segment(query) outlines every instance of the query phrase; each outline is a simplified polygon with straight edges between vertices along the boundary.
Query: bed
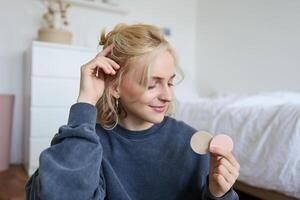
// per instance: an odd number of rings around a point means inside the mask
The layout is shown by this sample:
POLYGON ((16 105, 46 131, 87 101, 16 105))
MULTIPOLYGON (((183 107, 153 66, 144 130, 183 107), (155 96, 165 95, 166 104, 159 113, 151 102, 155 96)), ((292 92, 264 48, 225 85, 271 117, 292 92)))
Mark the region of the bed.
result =
POLYGON ((226 94, 208 98, 190 98, 190 100, 178 100, 178 104, 175 113, 175 118, 182 120, 191 125, 199 130, 205 130, 215 134, 225 133, 233 139, 235 145, 233 153, 241 165, 240 174, 236 186, 245 192, 252 193, 256 196, 267 199, 300 199, 300 93, 292 92, 274 92, 272 93, 261 93, 254 95, 242 95, 226 94), (274 195, 278 194, 278 198, 271 197, 272 193, 271 191, 275 191, 274 195), (265 198, 266 192, 270 192, 269 196, 265 198))

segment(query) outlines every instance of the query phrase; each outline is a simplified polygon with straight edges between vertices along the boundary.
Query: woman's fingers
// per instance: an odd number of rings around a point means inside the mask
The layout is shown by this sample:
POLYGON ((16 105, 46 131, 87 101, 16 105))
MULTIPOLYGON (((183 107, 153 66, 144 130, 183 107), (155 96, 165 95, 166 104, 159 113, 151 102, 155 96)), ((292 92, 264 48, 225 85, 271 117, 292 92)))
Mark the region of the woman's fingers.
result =
POLYGON ((109 58, 106 58, 107 62, 110 63, 111 66, 115 69, 116 69, 116 70, 120 68, 120 66, 113 60, 109 58))
POLYGON ((220 164, 220 165, 216 167, 213 171, 214 174, 218 174, 222 175, 227 182, 228 184, 233 185, 236 179, 235 180, 235 176, 232 176, 234 175, 229 172, 229 171, 224 165, 220 164))
POLYGON ((95 58, 90 61, 86 64, 81 67, 82 73, 91 77, 95 77, 99 78, 104 77, 102 76, 106 74, 109 75, 115 75, 116 73, 116 69, 117 71, 120 67, 116 62, 111 59, 106 57, 113 48, 113 45, 110 45, 107 47, 102 51, 98 54, 97 54, 95 58))
POLYGON ((112 75, 116 74, 116 69, 117 71, 120 67, 116 62, 108 58, 101 56, 95 58, 96 66, 101 69, 107 74, 114 74, 112 75))
POLYGON ((228 171, 231 175, 233 175, 234 178, 237 178, 239 175, 238 169, 233 166, 227 159, 223 158, 221 160, 220 158, 219 165, 220 165, 224 166, 228 171))
POLYGON ((218 184, 220 187, 222 193, 225 193, 230 189, 232 185, 227 182, 223 175, 215 173, 212 176, 212 177, 217 184, 218 182, 218 184))
POLYGON ((240 169, 240 165, 239 164, 234 157, 231 152, 226 151, 221 148, 215 147, 212 150, 211 148, 211 153, 216 155, 221 156, 227 159, 233 166, 239 170, 240 169))
POLYGON ((100 69, 101 69, 107 74, 115 74, 115 70, 113 69, 111 65, 104 60, 98 60, 100 61, 96 61, 96 63, 99 68, 100 69))
POLYGON ((98 76, 96 75, 100 72, 98 71, 101 70, 106 74, 112 74, 112 75, 116 74, 116 70, 120 68, 118 64, 117 64, 113 61, 104 57, 99 57, 92 60, 92 61, 88 63, 83 66, 82 65, 82 70, 87 72, 88 73, 92 74, 98 76))
POLYGON ((111 52, 114 46, 113 44, 112 44, 108 46, 99 53, 98 53, 96 57, 102 56, 105 57, 111 52))
POLYGON ((236 168, 227 160, 224 158, 219 158, 216 156, 211 156, 211 160, 210 165, 211 165, 210 169, 210 173, 213 174, 217 173, 218 174, 222 175, 226 180, 228 183, 233 184, 238 176, 238 172, 236 168))

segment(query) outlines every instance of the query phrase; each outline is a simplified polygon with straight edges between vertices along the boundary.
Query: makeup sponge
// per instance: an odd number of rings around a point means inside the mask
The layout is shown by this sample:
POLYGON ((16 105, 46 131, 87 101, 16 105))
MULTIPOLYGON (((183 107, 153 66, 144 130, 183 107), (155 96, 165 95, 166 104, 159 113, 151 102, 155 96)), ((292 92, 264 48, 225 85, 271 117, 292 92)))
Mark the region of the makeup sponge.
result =
POLYGON ((209 153, 209 149, 213 147, 218 147, 230 152, 233 150, 233 142, 231 138, 228 135, 222 134, 217 135, 213 137, 211 134, 205 131, 198 131, 191 137, 190 144, 193 151, 199 154, 205 154, 209 153))
POLYGON ((209 153, 209 146, 211 139, 212 141, 213 136, 207 132, 205 131, 199 131, 194 134, 193 135, 190 141, 190 144, 193 151, 199 154, 205 154, 209 153))
POLYGON ((229 152, 231 152, 233 149, 233 142, 231 138, 227 135, 223 134, 219 134, 214 137, 213 138, 210 143, 210 148, 215 147, 221 148, 229 152))

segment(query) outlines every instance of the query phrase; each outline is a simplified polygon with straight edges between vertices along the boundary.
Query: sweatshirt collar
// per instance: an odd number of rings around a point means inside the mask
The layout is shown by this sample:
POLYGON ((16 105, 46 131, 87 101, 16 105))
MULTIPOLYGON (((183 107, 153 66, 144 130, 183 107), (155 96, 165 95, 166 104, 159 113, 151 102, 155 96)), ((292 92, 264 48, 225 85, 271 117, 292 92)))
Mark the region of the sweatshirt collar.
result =
POLYGON ((152 124, 154 125, 149 128, 144 130, 135 131, 126 129, 127 128, 123 127, 119 124, 112 130, 112 132, 117 134, 128 139, 143 139, 155 134, 160 131, 157 131, 167 122, 168 118, 169 117, 165 116, 162 122, 161 122, 157 124, 152 124))

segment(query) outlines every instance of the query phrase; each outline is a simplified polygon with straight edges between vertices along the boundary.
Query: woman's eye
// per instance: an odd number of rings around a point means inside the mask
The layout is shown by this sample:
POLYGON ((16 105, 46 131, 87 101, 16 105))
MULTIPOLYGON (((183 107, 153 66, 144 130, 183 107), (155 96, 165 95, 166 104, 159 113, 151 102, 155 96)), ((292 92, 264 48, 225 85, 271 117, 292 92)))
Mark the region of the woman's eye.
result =
POLYGON ((148 86, 148 90, 156 88, 155 87, 155 85, 151 85, 153 86, 148 86))
MULTIPOLYGON (((154 89, 156 86, 156 84, 148 86, 148 90, 154 89)), ((168 83, 169 88, 170 87, 174 86, 174 84, 172 83, 168 83)))

